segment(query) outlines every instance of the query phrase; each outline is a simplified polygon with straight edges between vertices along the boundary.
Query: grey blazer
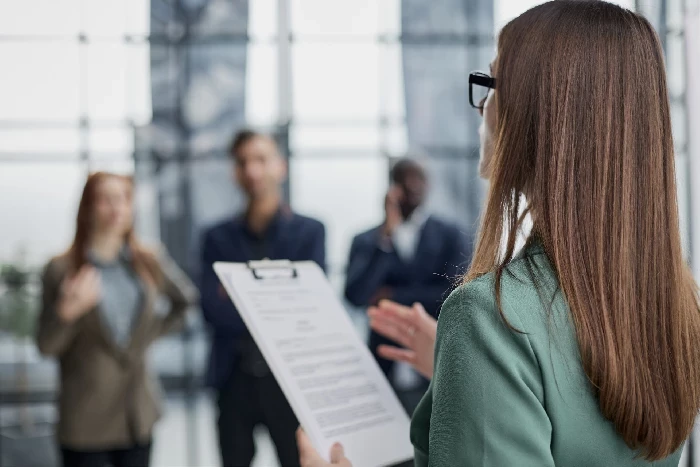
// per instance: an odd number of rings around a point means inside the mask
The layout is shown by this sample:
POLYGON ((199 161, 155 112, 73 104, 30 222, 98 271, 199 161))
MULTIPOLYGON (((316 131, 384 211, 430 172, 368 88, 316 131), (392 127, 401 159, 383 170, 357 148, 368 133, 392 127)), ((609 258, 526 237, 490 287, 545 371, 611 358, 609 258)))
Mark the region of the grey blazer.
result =
POLYGON ((36 340, 40 351, 43 355, 58 357, 60 365, 59 421, 57 432, 59 444, 70 448, 82 450, 109 449, 125 447, 150 441, 153 427, 160 415, 160 389, 157 379, 147 370, 147 348, 158 337, 178 329, 184 322, 185 314, 189 306, 197 302, 197 291, 187 277, 163 251, 158 256, 163 279, 159 288, 144 285, 145 295, 143 309, 136 320, 130 344, 125 348, 116 345, 95 308, 71 324, 62 321, 55 312, 62 281, 72 269, 68 257, 55 257, 45 267, 42 280, 43 288, 43 303, 38 323, 36 340), (161 316, 154 312, 155 301, 162 295, 169 299, 171 306, 169 313, 161 316))

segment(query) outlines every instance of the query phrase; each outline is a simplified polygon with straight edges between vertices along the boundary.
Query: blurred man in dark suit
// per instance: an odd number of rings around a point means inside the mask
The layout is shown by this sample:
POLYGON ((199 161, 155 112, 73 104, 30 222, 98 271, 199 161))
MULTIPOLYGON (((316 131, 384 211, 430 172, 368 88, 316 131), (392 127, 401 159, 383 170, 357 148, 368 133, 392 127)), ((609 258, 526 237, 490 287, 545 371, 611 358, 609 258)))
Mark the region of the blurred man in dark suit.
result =
POLYGON ((211 228, 205 233, 202 248, 201 305, 205 319, 213 329, 213 340, 206 383, 218 391, 218 432, 223 466, 249 466, 254 456, 255 448, 253 436, 254 426, 261 424, 266 426, 275 445, 280 462, 285 466, 298 465, 299 461, 295 438, 298 423, 279 386, 212 268, 214 261, 241 262, 264 259, 313 260, 325 269, 325 228, 319 221, 296 214, 282 200, 282 186, 287 174, 286 162, 270 136, 247 130, 238 133, 231 144, 230 155, 234 164, 235 179, 249 201, 244 212, 211 228))
MULTIPOLYGON (((428 190, 427 171, 417 159, 404 158, 396 162, 391 171, 391 186, 385 200, 385 219, 382 225, 356 236, 352 243, 348 263, 345 296, 354 306, 363 307, 376 304, 382 299, 390 299, 404 305, 422 304, 428 313, 436 318, 444 300, 471 259, 471 242, 457 227, 430 214, 424 205, 428 190)), ((391 342, 372 331, 369 344, 382 369, 392 382, 400 396, 406 386, 397 381, 394 374, 395 363, 377 356, 377 347, 391 342)), ((422 390, 427 387, 427 380, 422 379, 410 388, 422 390)), ((404 399, 404 404, 410 411, 416 400, 407 403, 404 399)))

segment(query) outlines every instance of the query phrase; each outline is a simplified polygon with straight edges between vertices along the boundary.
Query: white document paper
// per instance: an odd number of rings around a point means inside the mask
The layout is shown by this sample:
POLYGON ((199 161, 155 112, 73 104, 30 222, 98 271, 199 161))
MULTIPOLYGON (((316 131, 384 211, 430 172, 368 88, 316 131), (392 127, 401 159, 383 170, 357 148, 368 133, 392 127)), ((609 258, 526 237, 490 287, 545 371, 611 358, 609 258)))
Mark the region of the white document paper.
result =
POLYGON ((334 442, 343 443, 347 457, 356 467, 378 467, 404 461, 414 456, 409 437, 409 418, 366 345, 359 337, 353 324, 320 267, 314 262, 264 262, 246 263, 214 263, 214 269, 238 310, 301 424, 320 454, 327 458, 334 442))

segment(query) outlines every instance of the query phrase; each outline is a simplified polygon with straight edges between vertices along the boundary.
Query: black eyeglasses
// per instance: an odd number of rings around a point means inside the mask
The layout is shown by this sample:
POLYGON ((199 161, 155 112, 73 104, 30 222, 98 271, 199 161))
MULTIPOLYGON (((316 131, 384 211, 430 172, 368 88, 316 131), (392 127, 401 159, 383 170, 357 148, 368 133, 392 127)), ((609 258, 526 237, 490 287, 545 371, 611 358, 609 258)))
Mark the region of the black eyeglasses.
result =
POLYGON ((470 105, 478 110, 483 111, 485 102, 491 89, 495 89, 496 85, 496 79, 482 72, 472 72, 469 76, 469 95, 470 105))

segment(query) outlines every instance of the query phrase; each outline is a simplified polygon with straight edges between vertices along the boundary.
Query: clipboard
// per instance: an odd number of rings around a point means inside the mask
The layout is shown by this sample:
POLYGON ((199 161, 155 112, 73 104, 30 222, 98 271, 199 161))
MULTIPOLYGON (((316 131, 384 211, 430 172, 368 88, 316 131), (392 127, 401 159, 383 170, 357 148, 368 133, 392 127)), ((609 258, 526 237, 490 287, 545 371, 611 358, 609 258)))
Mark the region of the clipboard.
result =
POLYGON ((297 278, 297 268, 288 260, 277 260, 263 259, 265 260, 253 261, 249 261, 247 264, 253 275, 257 280, 261 280, 278 277, 297 278))
POLYGON ((409 438, 410 421, 389 383, 365 343, 359 336, 343 305, 320 267, 312 261, 263 260, 246 263, 214 263, 214 269, 232 300, 301 424, 319 453, 327 458, 333 444, 338 441, 344 445, 346 455, 355 466, 377 467, 395 464, 412 458, 413 450, 409 438))

